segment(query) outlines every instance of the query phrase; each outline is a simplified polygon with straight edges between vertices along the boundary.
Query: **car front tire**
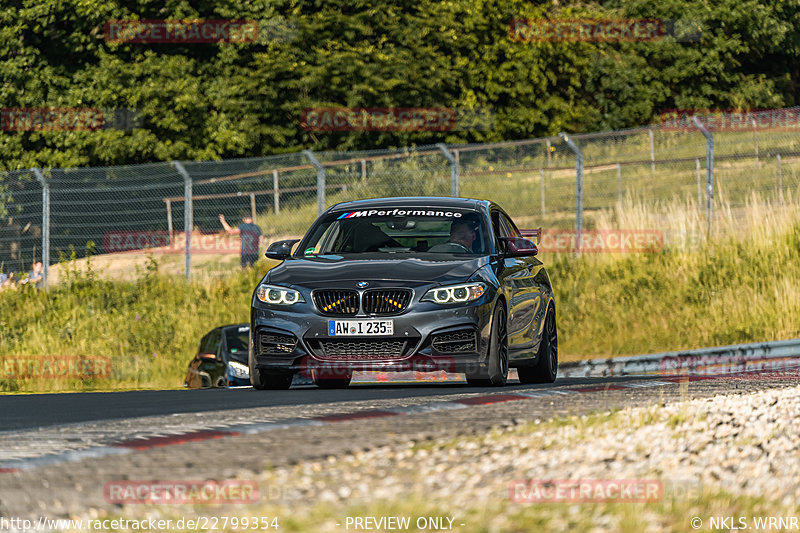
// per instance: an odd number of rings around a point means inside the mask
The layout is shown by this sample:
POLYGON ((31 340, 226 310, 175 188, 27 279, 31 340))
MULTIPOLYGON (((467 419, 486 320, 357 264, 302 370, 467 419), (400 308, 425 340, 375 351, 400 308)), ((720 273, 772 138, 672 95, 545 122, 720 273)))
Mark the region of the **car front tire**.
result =
POLYGON ((498 303, 492 317, 492 328, 489 345, 488 368, 482 372, 473 374, 467 373, 467 383, 471 386, 506 386, 508 375, 508 353, 507 320, 505 309, 503 303, 498 303))
POLYGON ((338 378, 316 378, 313 380, 316 386, 323 389, 342 389, 347 388, 350 384, 352 378, 352 374, 338 378))
POLYGON ((253 387, 258 390, 287 390, 290 388, 293 378, 293 374, 271 374, 265 373, 257 367, 252 369, 250 381, 253 387))

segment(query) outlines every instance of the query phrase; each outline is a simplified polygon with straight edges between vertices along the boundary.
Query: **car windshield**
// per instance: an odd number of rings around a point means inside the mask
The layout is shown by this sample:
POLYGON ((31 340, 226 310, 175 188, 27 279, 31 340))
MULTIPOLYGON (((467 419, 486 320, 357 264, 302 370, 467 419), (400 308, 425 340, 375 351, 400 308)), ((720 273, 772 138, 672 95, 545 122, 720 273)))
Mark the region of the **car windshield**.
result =
POLYGON ((386 207, 360 211, 331 213, 315 225, 297 253, 304 255, 384 253, 389 254, 452 254, 465 255, 484 254, 488 249, 488 234, 483 219, 477 211, 446 208, 404 208, 386 207))
POLYGON ((239 327, 235 329, 230 329, 226 331, 226 335, 227 351, 230 353, 239 353, 248 351, 249 337, 249 327, 239 327))

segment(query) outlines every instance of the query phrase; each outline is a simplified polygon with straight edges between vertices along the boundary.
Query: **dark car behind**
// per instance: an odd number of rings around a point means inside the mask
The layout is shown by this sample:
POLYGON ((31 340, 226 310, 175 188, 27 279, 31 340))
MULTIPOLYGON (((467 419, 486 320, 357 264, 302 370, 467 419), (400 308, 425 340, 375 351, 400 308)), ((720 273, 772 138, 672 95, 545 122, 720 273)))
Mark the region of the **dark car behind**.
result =
POLYGON ((210 331, 202 338, 197 352, 189 364, 184 384, 187 388, 217 388, 222 387, 250 385, 248 363, 248 346, 250 325, 246 323, 218 327, 210 331))

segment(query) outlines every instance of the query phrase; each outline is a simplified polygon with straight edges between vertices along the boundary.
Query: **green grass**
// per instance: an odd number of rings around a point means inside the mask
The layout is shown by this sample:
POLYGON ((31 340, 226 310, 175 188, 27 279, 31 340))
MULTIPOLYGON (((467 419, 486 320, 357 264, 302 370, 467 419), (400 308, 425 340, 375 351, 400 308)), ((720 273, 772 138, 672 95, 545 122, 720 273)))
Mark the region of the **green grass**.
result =
MULTIPOLYGON (((453 519, 453 530, 466 533, 552 531, 556 532, 581 531, 636 533, 643 531, 682 532, 693 531, 689 522, 696 516, 703 520, 702 531, 715 530, 710 528, 712 517, 735 517, 732 523, 738 526, 738 517, 745 517, 749 527, 755 528, 754 517, 773 516, 796 516, 800 508, 761 498, 734 495, 725 491, 703 491, 696 499, 669 497, 658 503, 617 503, 573 504, 559 503, 519 504, 509 502, 502 497, 479 502, 469 507, 454 509, 446 502, 432 502, 423 495, 404 493, 393 500, 378 500, 365 504, 350 504, 345 507, 322 503, 306 506, 299 512, 271 505, 259 505, 257 511, 248 514, 255 516, 278 517, 280 531, 293 532, 334 532, 344 530, 346 517, 409 517, 411 531, 437 531, 437 529, 418 529, 416 521, 422 517, 445 517, 453 519)), ((198 515, 213 516, 224 513, 208 508, 195 510, 198 515)))
POLYGON ((611 356, 800 337, 800 220, 796 203, 791 202, 782 209, 763 203, 755 203, 742 210, 722 210, 716 224, 715 237, 707 241, 702 233, 703 219, 690 209, 667 211, 628 206, 617 213, 621 227, 660 228, 674 236, 673 243, 660 253, 618 255, 542 256, 554 282, 559 312, 558 322, 562 358, 568 360, 597 356, 611 356), (684 239, 674 230, 683 224, 684 239))
POLYGON ((202 335, 217 325, 249 321, 248 303, 253 287, 264 272, 253 269, 235 273, 222 280, 188 283, 180 276, 159 274, 155 260, 134 282, 113 281, 101 278, 93 269, 67 272, 63 282, 46 292, 22 285, 18 290, 0 292, 0 369, 4 357, 45 355, 60 356, 106 356, 112 359, 112 375, 110 379, 85 380, 79 379, 11 379, 0 373, 0 391, 19 391, 103 390, 137 388, 181 388, 189 359, 196 350, 202 335))

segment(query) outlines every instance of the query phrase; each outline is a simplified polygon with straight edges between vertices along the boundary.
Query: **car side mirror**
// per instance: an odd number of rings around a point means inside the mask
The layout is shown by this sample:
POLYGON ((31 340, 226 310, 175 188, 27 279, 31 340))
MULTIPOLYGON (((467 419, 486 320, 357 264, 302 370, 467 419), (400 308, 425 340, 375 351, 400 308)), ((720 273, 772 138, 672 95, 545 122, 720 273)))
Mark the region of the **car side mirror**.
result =
POLYGON ((269 245, 265 255, 268 259, 279 260, 284 260, 291 256, 291 252, 293 245, 299 241, 299 239, 290 239, 275 242, 269 245))
POLYGON ((502 237, 499 238, 501 245, 501 255, 504 257, 528 257, 538 255, 538 249, 535 243, 531 240, 520 237, 502 237))
POLYGON ((203 361, 207 361, 214 362, 218 360, 217 355, 218 354, 207 352, 205 353, 199 353, 197 357, 201 360, 203 361))

